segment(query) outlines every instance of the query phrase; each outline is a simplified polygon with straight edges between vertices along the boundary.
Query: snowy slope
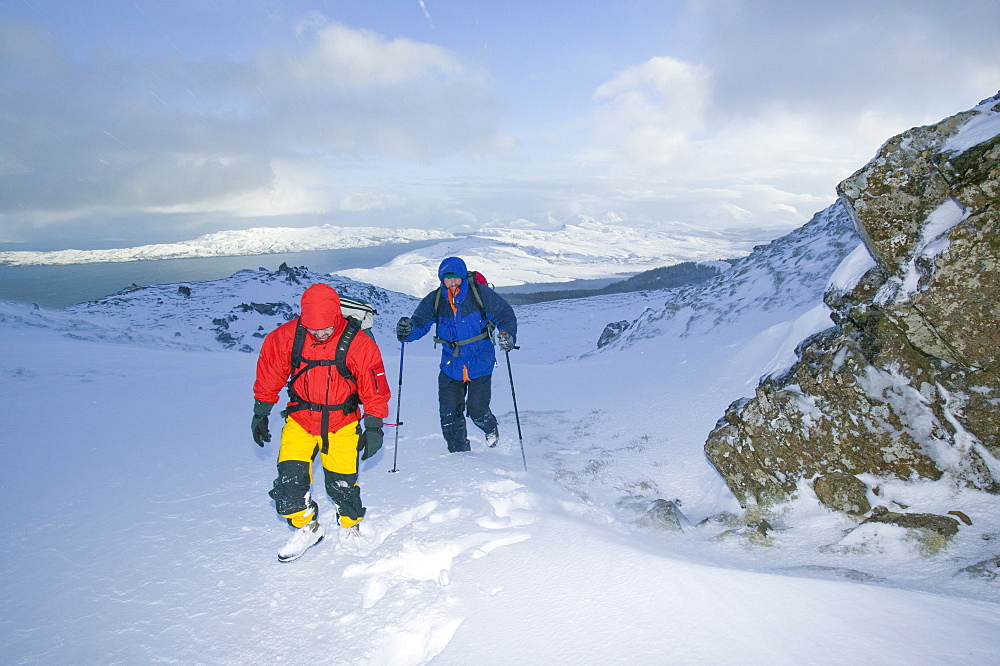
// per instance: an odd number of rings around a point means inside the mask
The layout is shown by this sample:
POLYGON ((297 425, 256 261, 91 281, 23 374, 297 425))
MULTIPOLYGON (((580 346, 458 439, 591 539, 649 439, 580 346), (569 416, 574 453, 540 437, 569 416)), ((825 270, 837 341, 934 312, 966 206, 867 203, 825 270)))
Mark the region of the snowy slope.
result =
MULTIPOLYGON (((757 319, 768 324, 793 318, 821 304, 823 293, 831 275, 840 262, 861 243, 845 208, 838 202, 817 214, 803 227, 767 245, 756 247, 753 253, 736 261, 732 269, 707 282, 671 292, 663 307, 649 311, 622 336, 619 345, 629 345, 641 340, 666 335, 683 337, 707 333, 721 325, 739 322, 744 327, 757 319)), ((833 325, 827 318, 824 328, 833 325)))
MULTIPOLYGON (((390 336, 399 317, 411 314, 417 299, 337 276, 315 273, 299 267, 285 267, 273 272, 263 269, 251 269, 240 271, 229 278, 207 282, 149 286, 69 307, 65 312, 127 335, 159 336, 175 344, 183 343, 205 349, 231 349, 256 354, 266 333, 297 315, 299 299, 306 285, 321 282, 330 284, 343 296, 362 300, 374 306, 378 312, 374 329, 380 337, 390 336)), ((52 316, 41 309, 28 316, 46 317, 52 316)))
MULTIPOLYGON (((494 377, 494 407, 503 430, 500 446, 488 450, 474 428, 472 454, 447 454, 438 429, 435 383, 439 353, 427 338, 399 349, 390 326, 416 299, 337 277, 244 271, 226 281, 150 288, 55 313, 7 304, 0 308, 0 416, 4 425, 0 554, 7 565, 0 575, 0 659, 6 663, 416 664, 603 663, 838 663, 867 660, 889 663, 994 663, 1000 660, 998 580, 975 574, 1000 537, 1000 501, 995 497, 934 483, 886 484, 886 500, 964 511, 974 519, 944 551, 927 555, 903 533, 883 529, 861 544, 843 540, 847 521, 822 507, 807 487, 761 530, 758 516, 744 516, 701 450, 708 432, 731 400, 752 392, 757 379, 801 332, 793 323, 816 307, 815 294, 853 245, 833 217, 790 239, 777 240, 711 292, 647 292, 518 307, 521 349, 510 354, 518 411, 515 415, 504 357, 494 377), (362 544, 341 543, 336 532, 294 564, 279 565, 274 554, 290 533, 268 499, 277 447, 257 448, 248 434, 255 354, 237 352, 284 317, 239 309, 243 303, 295 303, 305 280, 323 279, 378 302, 380 341, 394 393, 402 383, 399 433, 388 428, 384 451, 362 465, 361 484, 368 511, 362 544), (606 322, 645 320, 676 301, 700 315, 637 325, 632 339, 593 353, 606 322), (676 530, 657 500, 678 501, 676 530), (221 332, 214 320, 236 315, 221 332), (528 470, 522 467, 519 420, 528 470)), ((321 520, 330 525, 335 511, 320 490, 321 520)))

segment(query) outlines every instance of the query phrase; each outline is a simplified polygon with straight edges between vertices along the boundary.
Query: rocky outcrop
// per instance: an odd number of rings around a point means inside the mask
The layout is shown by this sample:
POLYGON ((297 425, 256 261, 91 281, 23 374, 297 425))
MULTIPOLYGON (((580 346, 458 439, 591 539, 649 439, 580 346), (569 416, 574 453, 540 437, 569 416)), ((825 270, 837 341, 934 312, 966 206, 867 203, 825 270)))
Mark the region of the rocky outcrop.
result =
POLYGON ((797 363, 783 375, 762 380, 753 398, 734 401, 707 440, 705 453, 743 504, 768 504, 788 497, 802 480, 870 474, 901 479, 951 477, 965 485, 992 492, 1000 491, 1000 420, 996 416, 1000 398, 1000 264, 1000 95, 935 125, 913 129, 886 142, 874 160, 839 185, 838 192, 864 244, 840 265, 824 298, 835 326, 800 343, 797 363))

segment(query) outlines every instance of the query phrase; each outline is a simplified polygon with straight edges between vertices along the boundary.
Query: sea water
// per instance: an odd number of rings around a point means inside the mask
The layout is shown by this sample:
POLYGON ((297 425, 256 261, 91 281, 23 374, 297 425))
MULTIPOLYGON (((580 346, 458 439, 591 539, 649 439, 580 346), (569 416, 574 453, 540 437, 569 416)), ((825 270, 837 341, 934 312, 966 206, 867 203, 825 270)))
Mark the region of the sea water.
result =
POLYGON ((207 281, 224 278, 244 269, 264 268, 273 271, 282 263, 292 266, 304 266, 315 272, 326 273, 353 268, 373 268, 387 263, 402 253, 441 242, 436 240, 371 247, 245 256, 151 260, 127 262, 28 266, 0 266, 0 300, 34 304, 47 309, 57 309, 107 296, 132 285, 142 286, 207 281))

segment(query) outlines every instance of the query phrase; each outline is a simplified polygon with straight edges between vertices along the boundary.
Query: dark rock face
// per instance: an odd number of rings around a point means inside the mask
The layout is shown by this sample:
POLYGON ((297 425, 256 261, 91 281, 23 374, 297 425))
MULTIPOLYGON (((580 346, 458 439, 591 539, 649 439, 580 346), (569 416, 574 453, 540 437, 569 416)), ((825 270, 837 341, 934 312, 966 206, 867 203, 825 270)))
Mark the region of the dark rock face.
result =
MULTIPOLYGON (((1000 491, 1000 420, 996 416, 1000 396, 1000 144, 1000 94, 977 107, 931 126, 913 129, 888 141, 873 161, 839 185, 838 192, 865 244, 849 278, 839 270, 823 300, 831 309, 832 328, 800 343, 797 363, 783 375, 762 380, 753 398, 734 401, 707 440, 705 453, 743 504, 777 502, 791 494, 802 478, 840 478, 865 473, 901 479, 953 477, 962 484, 993 492, 1000 491)), ((849 513, 854 504, 831 500, 849 513)))
POLYGON ((602 348, 617 339, 623 332, 629 328, 630 324, 626 319, 621 321, 615 322, 607 324, 600 337, 597 343, 598 348, 602 348))

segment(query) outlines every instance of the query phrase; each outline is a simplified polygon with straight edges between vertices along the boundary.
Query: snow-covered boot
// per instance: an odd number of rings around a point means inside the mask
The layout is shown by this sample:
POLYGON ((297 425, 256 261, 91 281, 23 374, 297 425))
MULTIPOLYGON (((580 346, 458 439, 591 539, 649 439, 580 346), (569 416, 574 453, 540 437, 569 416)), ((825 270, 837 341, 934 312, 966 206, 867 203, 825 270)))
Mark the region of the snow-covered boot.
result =
POLYGON ((364 556, 370 553, 373 549, 374 545, 366 534, 362 532, 360 523, 348 528, 339 529, 339 538, 341 547, 349 553, 360 556, 364 556))
POLYGON ((351 527, 339 530, 340 543, 353 549, 356 549, 361 543, 363 539, 360 530, 360 524, 357 524, 351 527))
POLYGON ((492 448, 496 446, 499 440, 499 429, 497 428, 490 432, 486 433, 485 438, 487 446, 492 448))
POLYGON ((321 541, 324 536, 324 530, 321 524, 314 520, 313 521, 295 531, 288 541, 278 552, 278 558, 279 562, 289 562, 297 559, 302 556, 307 549, 321 541))

